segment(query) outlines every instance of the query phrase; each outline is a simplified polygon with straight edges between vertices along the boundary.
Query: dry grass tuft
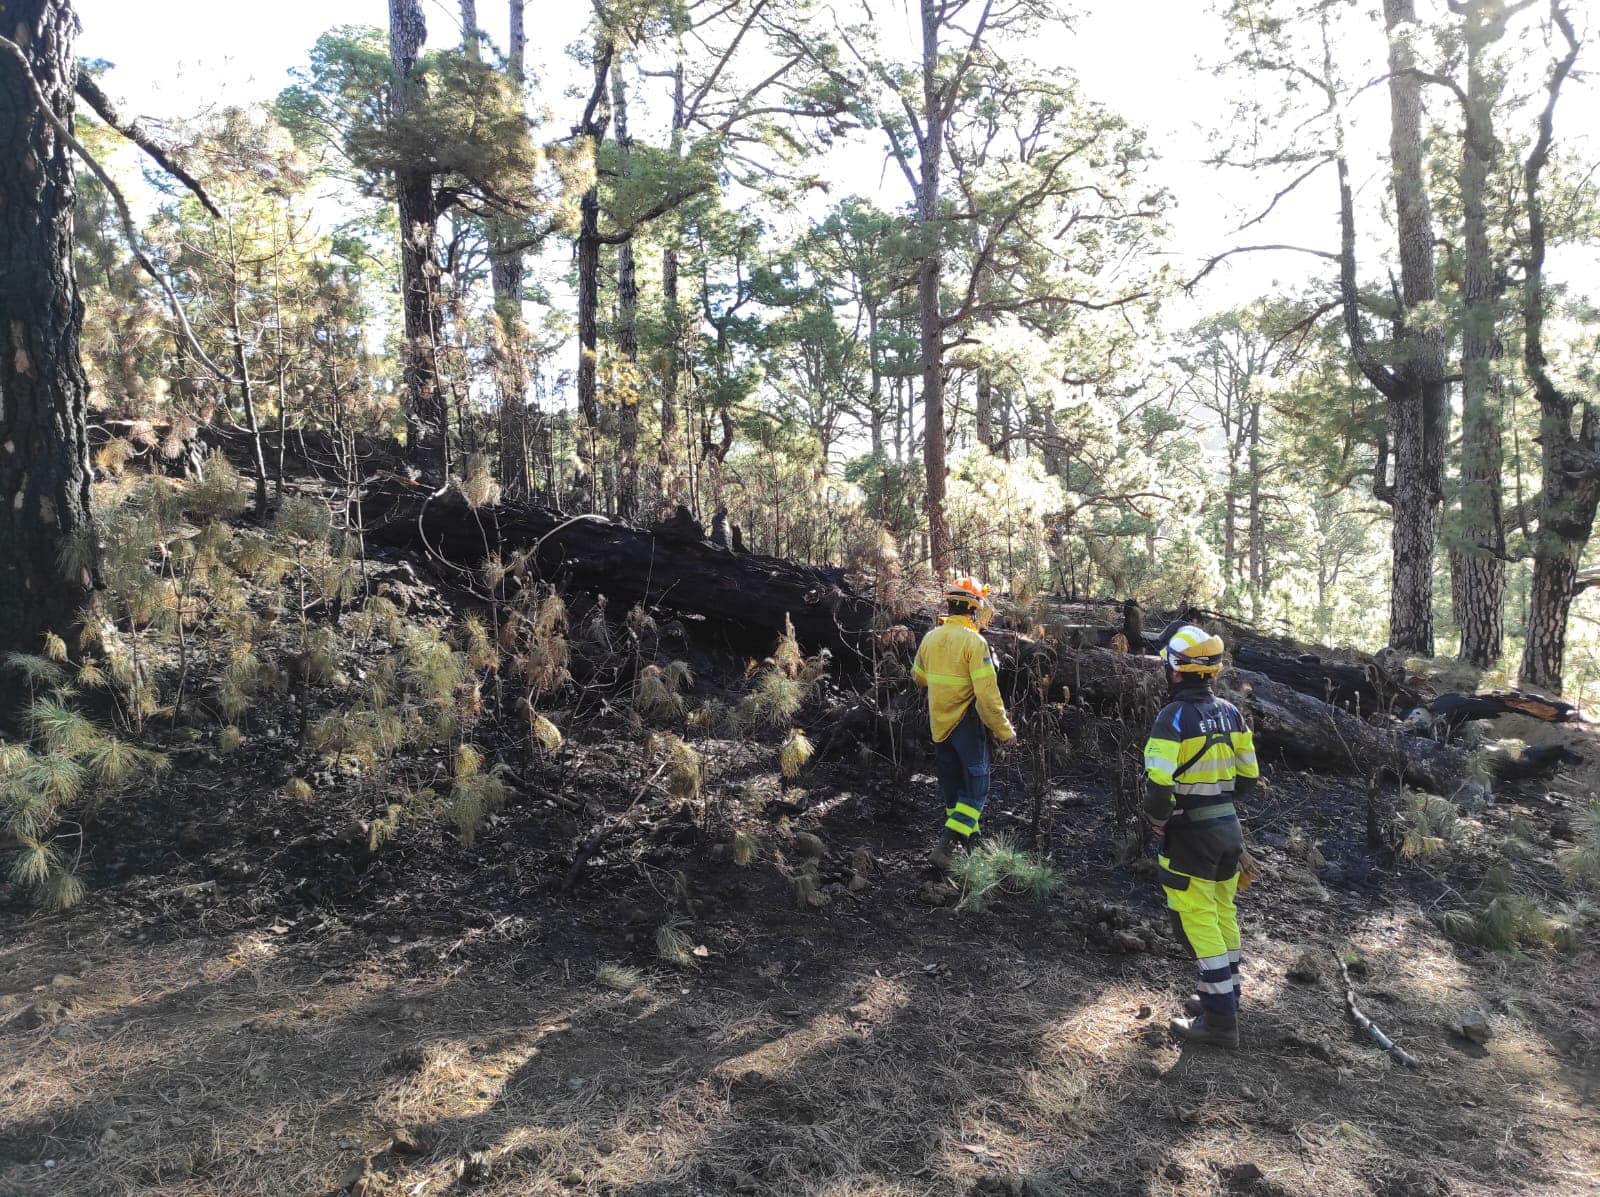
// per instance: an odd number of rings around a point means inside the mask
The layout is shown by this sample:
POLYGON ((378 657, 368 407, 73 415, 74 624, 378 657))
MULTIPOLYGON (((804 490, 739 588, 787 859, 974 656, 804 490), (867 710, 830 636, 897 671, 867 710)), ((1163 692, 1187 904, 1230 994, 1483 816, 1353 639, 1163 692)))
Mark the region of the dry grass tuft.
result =
POLYGON ((596 966, 596 981, 602 988, 625 993, 632 992, 643 986, 645 979, 644 973, 637 968, 613 962, 602 962, 596 966))
POLYGON ((658 958, 665 963, 678 967, 690 967, 694 963, 691 940, 678 921, 661 924, 655 935, 655 944, 658 958))

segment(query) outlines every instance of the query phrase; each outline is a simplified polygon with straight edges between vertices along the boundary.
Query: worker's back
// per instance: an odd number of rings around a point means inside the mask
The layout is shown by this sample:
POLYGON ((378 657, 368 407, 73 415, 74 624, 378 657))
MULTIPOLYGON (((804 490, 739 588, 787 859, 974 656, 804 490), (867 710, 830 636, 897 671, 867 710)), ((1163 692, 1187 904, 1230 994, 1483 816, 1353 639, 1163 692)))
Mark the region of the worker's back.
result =
POLYGON ((915 681, 929 690, 930 728, 935 742, 944 742, 976 701, 982 721, 1001 742, 1010 740, 1014 734, 1001 702, 989 645, 970 618, 952 614, 926 635, 918 650, 912 673, 915 681))

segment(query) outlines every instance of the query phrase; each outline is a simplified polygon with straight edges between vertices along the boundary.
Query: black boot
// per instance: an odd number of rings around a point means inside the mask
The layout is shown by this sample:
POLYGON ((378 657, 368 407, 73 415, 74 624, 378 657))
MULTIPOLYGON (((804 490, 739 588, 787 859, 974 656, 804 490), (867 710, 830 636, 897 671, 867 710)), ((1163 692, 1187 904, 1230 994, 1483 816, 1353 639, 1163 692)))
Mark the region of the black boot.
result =
POLYGON ((1192 1018, 1175 1018, 1169 1021, 1169 1029, 1180 1038, 1190 1043, 1211 1044, 1232 1049, 1239 1047, 1239 1036, 1236 1016, 1229 1014, 1225 1015, 1212 1011, 1206 1011, 1192 1018))
POLYGON ((943 870, 948 870, 953 864, 960 845, 958 838, 955 833, 946 830, 940 837, 935 847, 930 851, 929 860, 936 867, 943 870))

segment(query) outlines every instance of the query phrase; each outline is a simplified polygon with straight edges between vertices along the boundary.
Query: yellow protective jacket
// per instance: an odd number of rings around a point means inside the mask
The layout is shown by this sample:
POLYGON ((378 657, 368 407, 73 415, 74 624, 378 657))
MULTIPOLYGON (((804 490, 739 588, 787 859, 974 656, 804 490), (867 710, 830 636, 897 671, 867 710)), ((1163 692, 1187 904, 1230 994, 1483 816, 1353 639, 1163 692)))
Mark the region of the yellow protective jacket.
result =
POLYGON ((917 651, 911 675, 917 685, 928 688, 931 731, 936 743, 947 739, 975 701, 983 723, 1000 743, 1008 742, 1016 736, 1004 709, 989 646, 970 618, 963 616, 947 616, 924 638, 917 651))

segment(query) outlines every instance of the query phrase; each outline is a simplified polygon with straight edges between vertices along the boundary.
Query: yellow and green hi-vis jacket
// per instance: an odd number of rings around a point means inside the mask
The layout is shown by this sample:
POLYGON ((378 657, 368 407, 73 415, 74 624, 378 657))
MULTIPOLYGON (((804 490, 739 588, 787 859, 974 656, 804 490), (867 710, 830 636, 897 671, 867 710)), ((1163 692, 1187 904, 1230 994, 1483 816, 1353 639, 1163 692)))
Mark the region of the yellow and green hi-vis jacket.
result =
POLYGON ((1252 790, 1260 774, 1252 734, 1236 706, 1212 694, 1208 685, 1198 682, 1179 687, 1157 716, 1143 755, 1149 785, 1145 809, 1153 821, 1166 822, 1173 814, 1208 811, 1252 790))

